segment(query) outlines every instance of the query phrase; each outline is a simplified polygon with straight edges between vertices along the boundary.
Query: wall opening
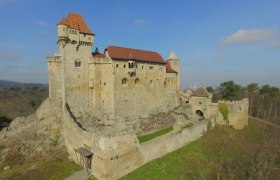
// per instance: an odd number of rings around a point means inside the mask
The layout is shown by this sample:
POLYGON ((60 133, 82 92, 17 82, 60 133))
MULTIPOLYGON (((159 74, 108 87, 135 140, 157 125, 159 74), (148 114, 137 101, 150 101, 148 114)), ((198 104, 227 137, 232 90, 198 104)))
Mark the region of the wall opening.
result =
POLYGON ((135 84, 139 84, 140 82, 139 78, 136 78, 135 80, 135 84))
POLYGON ((125 78, 122 79, 122 84, 125 85, 127 84, 127 79, 125 78))
POLYGON ((196 110, 196 114, 199 118, 199 120, 201 120, 205 119, 203 112, 199 110, 196 110))

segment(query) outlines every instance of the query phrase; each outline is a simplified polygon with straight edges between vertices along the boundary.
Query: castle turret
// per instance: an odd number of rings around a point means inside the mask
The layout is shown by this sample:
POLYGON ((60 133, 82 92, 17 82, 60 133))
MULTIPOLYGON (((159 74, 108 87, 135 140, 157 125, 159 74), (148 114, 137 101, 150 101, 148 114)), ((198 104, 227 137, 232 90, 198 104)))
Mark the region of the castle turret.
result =
POLYGON ((171 68, 177 72, 177 90, 180 91, 180 61, 178 57, 176 55, 174 51, 171 51, 167 60, 166 61, 170 64, 171 68))
POLYGON ((61 87, 62 97, 61 95, 63 101, 67 102, 70 106, 77 107, 74 111, 79 111, 79 109, 86 109, 89 104, 89 66, 89 62, 92 57, 92 48, 94 41, 94 37, 95 35, 89 28, 81 15, 73 13, 69 13, 67 18, 62 18, 58 24, 57 23, 58 38, 57 42, 58 46, 58 54, 62 63, 61 68, 61 81, 62 89, 61 87))

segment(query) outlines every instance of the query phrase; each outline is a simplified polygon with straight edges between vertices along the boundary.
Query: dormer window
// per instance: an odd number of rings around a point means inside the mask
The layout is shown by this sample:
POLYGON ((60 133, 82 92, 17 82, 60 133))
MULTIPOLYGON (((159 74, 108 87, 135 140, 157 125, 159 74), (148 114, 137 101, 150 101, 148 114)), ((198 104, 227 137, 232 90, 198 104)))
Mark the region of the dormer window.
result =
POLYGON ((75 67, 81 67, 81 61, 77 59, 76 61, 75 59, 75 67))

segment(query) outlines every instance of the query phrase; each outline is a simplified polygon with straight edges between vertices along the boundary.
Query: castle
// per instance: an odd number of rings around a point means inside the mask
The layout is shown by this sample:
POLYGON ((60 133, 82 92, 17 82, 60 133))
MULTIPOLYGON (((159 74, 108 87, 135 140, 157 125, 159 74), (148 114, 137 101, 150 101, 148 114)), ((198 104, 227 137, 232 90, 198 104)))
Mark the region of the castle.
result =
MULTIPOLYGON (((68 17, 63 19, 57 24, 58 36, 58 52, 47 58, 49 77, 49 97, 40 107, 37 114, 43 114, 39 112, 45 109, 55 109, 61 112, 61 130, 70 158, 85 168, 93 175, 99 179, 117 179, 150 161, 177 149, 201 137, 207 130, 218 124, 231 126, 237 129, 241 129, 248 124, 248 99, 232 102, 211 103, 211 94, 203 88, 199 88, 193 92, 181 92, 180 87, 180 61, 173 50, 165 62, 161 55, 155 52, 114 46, 110 46, 105 49, 104 53, 100 53, 98 49, 91 51, 94 41, 95 34, 89 28, 81 16, 70 12, 68 17), (139 143, 138 136, 151 133, 170 126, 174 129, 169 133, 143 143, 139 143), (221 103, 228 107, 228 119, 223 116, 219 109, 221 103), (142 128, 147 124, 147 128, 142 128)), ((49 111, 47 115, 53 112, 49 111)), ((37 119, 45 119, 41 117, 37 119)))
POLYGON ((96 112, 100 112, 108 119, 113 119, 116 117, 126 117, 140 115, 165 104, 168 97, 172 97, 180 91, 180 62, 173 50, 165 62, 161 55, 156 52, 113 46, 109 46, 105 49, 104 53, 100 53, 96 47, 95 53, 91 51, 94 44, 95 34, 89 29, 82 16, 70 12, 67 18, 61 19, 57 26, 58 34, 58 52, 53 56, 47 58, 49 77, 49 98, 62 98, 63 102, 67 102, 75 114, 86 111, 96 112))

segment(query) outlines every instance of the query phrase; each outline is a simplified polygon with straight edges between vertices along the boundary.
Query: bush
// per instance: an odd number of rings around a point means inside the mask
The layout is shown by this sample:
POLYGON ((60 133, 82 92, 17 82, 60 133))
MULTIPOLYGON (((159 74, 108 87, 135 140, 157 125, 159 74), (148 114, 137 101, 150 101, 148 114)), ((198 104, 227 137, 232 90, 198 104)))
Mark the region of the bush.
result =
POLYGON ((225 103, 219 103, 219 110, 223 117, 223 118, 227 123, 228 124, 229 123, 228 119, 228 115, 229 109, 227 104, 225 103))

